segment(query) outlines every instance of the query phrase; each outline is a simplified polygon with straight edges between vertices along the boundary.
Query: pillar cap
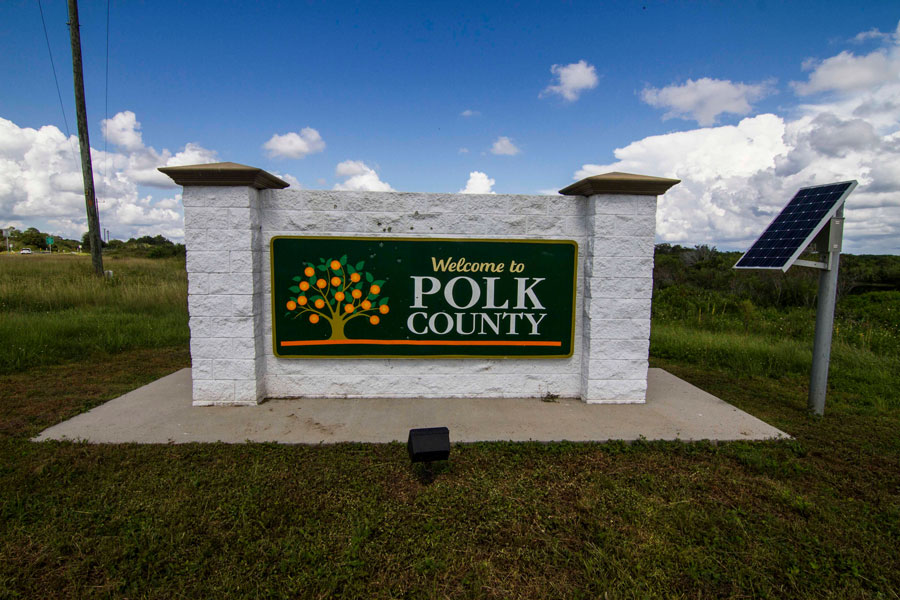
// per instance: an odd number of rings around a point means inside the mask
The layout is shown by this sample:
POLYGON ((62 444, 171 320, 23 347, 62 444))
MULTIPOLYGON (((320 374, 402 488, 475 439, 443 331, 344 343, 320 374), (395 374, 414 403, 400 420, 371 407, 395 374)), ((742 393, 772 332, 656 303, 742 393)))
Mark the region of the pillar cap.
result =
POLYGON ((611 172, 585 178, 559 191, 563 195, 576 196, 574 195, 587 196, 599 194, 644 195, 656 196, 664 194, 668 190, 682 180, 619 172, 611 172))
POLYGON ((287 182, 259 168, 231 162, 214 163, 157 168, 171 178, 175 183, 184 187, 195 186, 242 186, 253 187, 257 189, 282 189, 290 186, 287 182))

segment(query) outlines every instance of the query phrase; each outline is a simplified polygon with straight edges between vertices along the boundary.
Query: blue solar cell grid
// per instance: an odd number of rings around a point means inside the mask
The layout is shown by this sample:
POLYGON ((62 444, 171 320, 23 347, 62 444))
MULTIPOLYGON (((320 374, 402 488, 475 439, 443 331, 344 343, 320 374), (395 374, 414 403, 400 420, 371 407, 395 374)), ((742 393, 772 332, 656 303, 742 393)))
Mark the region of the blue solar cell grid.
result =
POLYGON ((760 237, 736 264, 735 268, 782 268, 798 251, 802 251, 813 233, 844 195, 854 182, 845 182, 801 189, 760 237))

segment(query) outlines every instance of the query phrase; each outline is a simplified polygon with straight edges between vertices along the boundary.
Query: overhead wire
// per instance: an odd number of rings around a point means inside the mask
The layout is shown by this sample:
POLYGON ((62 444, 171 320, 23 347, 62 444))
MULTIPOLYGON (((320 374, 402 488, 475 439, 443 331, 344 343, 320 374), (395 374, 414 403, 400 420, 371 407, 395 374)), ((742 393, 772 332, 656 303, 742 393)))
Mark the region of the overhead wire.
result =
POLYGON ((50 43, 43 11, 42 8, 41 0, 38 0, 38 4, 44 33, 54 79, 66 132, 66 138, 74 155, 74 148, 71 147, 71 135, 69 130, 65 111, 57 76, 50 43))
MULTIPOLYGON (((105 117, 104 124, 108 130, 109 125, 108 105, 109 77, 109 52, 110 24, 110 0, 107 0, 106 15, 106 56, 105 79, 105 117)), ((104 143, 104 156, 105 160, 104 173, 104 186, 108 185, 109 179, 109 154, 107 149, 108 139, 107 132, 103 131, 104 143)))

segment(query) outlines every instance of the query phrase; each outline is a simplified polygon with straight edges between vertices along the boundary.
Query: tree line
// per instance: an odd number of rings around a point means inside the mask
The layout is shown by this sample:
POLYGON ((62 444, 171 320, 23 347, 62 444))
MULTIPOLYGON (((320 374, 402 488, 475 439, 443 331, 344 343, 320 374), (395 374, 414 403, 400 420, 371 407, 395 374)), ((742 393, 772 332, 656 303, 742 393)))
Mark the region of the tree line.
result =
MULTIPOLYGON (((738 300, 749 300, 758 306, 784 307, 816 305, 819 270, 803 267, 792 267, 785 274, 779 270, 738 270, 732 268, 743 253, 721 251, 706 245, 690 247, 659 243, 655 248, 654 293, 674 287, 712 292, 738 300)), ((842 254, 840 258, 838 292, 839 298, 871 292, 888 291, 900 291, 900 255, 862 255, 842 254)))
MULTIPOLYGON (((24 248, 29 248, 35 251, 47 251, 50 247, 46 241, 49 236, 53 238, 52 251, 57 252, 90 252, 91 245, 88 233, 84 233, 81 239, 70 239, 41 231, 33 226, 23 230, 12 227, 10 231, 9 241, 12 252, 17 252, 24 248)), ((178 243, 174 243, 161 235, 131 238, 126 241, 115 239, 101 242, 105 252, 134 256, 139 256, 151 258, 162 258, 185 255, 185 245, 178 243)), ((0 251, 5 252, 6 246, 4 239, 0 251)))

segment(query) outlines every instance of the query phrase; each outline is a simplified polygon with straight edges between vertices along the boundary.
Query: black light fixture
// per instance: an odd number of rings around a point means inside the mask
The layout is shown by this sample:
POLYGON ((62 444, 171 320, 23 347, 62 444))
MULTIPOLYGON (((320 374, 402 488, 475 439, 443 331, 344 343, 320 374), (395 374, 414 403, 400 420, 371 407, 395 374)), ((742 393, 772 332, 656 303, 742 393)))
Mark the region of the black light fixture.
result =
POLYGON ((429 462, 441 460, 448 460, 450 451, 449 432, 448 427, 432 427, 426 428, 410 429, 407 446, 411 462, 429 462))

